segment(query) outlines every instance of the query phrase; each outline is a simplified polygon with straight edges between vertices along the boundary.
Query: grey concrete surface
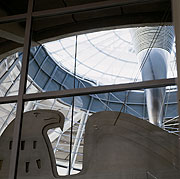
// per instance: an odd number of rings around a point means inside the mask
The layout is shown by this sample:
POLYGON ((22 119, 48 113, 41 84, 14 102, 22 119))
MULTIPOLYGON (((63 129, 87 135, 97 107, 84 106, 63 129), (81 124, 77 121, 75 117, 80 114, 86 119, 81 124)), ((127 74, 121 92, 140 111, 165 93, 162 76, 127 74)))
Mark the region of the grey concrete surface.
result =
MULTIPOLYGON (((21 141, 19 161, 18 174, 18 178, 39 178, 41 175, 44 179, 44 176, 53 176, 53 175, 57 176, 57 173, 55 164, 55 160, 51 144, 47 135, 47 131, 51 128, 59 127, 62 129, 64 122, 64 117, 61 113, 57 111, 47 110, 38 110, 25 113, 23 117, 23 124, 21 141)), ((0 176, 1 179, 7 179, 8 172, 10 160, 10 156, 12 151, 12 139, 14 120, 6 129, 3 134, 0 138, 0 159, 1 163, 0 176)))
MULTIPOLYGON (((36 110, 24 114, 23 136, 21 142, 21 147, 18 171, 18 179, 53 179, 57 178, 92 179, 152 179, 180 179, 180 149, 179 140, 177 136, 168 133, 146 121, 144 121, 128 114, 121 113, 121 114, 115 126, 114 123, 119 113, 108 111, 96 113, 89 118, 86 126, 84 152, 83 169, 79 174, 61 177, 57 175, 55 164, 55 160, 52 152, 52 148, 46 133, 48 129, 57 126, 63 127, 63 118, 62 114, 55 111, 45 110, 36 110)), ((13 121, 6 130, 0 139, 0 159, 1 163, 0 174, 0 179, 7 179, 9 161, 9 157, 12 151, 10 148, 12 137, 13 121)))

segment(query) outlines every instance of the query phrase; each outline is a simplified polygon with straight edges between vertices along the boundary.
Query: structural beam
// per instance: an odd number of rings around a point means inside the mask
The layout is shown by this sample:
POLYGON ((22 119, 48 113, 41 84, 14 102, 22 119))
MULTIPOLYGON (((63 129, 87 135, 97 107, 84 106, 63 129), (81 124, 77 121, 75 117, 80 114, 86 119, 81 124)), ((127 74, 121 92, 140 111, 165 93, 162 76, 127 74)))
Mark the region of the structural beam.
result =
POLYGON ((27 14, 25 13, 23 14, 21 14, 9 16, 5 16, 0 18, 0 24, 10 23, 15 22, 25 21, 26 19, 27 14))
POLYGON ((129 90, 137 90, 151 88, 163 87, 167 86, 176 85, 176 78, 171 78, 169 79, 162 79, 146 81, 141 82, 120 84, 116 85, 109 85, 94 87, 83 88, 73 89, 58 91, 45 92, 41 93, 31 94, 25 94, 24 96, 24 100, 27 101, 36 100, 40 100, 49 99, 66 97, 79 96, 87 95, 92 94, 106 93, 113 92, 117 92, 129 90))
MULTIPOLYGON (((107 0, 109 1, 104 1, 92 3, 88 3, 83 5, 79 5, 61 8, 53 9, 50 10, 36 11, 32 13, 32 16, 34 19, 39 18, 49 17, 61 15, 65 15, 83 12, 97 10, 122 6, 135 5, 139 4, 152 3, 152 1, 155 3, 160 2, 162 2, 162 0, 122 0, 107 0)), ((0 18, 0 24, 6 23, 17 22, 26 20, 27 14, 25 13, 23 14, 21 14, 3 17, 0 18)))
MULTIPOLYGON (((65 15, 77 13, 88 11, 97 10, 108 8, 111 8, 121 6, 134 5, 141 4, 145 3, 152 2, 152 0, 117 0, 107 0, 105 1, 98 2, 92 3, 88 3, 83 5, 79 5, 67 7, 54 9, 41 11, 33 12, 33 14, 32 14, 34 18, 41 18, 54 16, 61 15, 65 15)), ((153 2, 162 2, 162 0, 153 0, 153 2)))
POLYGON ((0 97, 0 104, 14 103, 18 101, 17 100, 18 96, 8 96, 6 97, 0 97))
POLYGON ((28 7, 27 17, 26 24, 25 34, 24 43, 23 55, 21 73, 19 89, 18 98, 17 102, 18 102, 16 113, 16 118, 14 123, 13 140, 12 149, 13 151, 11 155, 9 174, 9 179, 16 179, 17 177, 18 164, 19 154, 20 143, 22 126, 22 119, 24 108, 24 103, 23 96, 26 92, 27 77, 29 60, 29 55, 31 43, 31 32, 32 16, 33 6, 34 0, 29 0, 28 7))
MULTIPOLYGON (((129 90, 137 90, 151 88, 164 87, 174 85, 176 85, 177 78, 171 78, 167 79, 154 80, 139 82, 133 83, 129 83, 114 85, 107 85, 103 86, 95 87, 82 88, 65 90, 57 91, 46 92, 31 94, 24 94, 23 97, 24 101, 29 101, 38 100, 49 99, 67 97, 80 96, 92 94, 96 94, 113 92, 117 92, 129 90)), ((13 96, 9 97, 0 97, 0 104, 11 103, 16 102, 18 96, 13 96)))

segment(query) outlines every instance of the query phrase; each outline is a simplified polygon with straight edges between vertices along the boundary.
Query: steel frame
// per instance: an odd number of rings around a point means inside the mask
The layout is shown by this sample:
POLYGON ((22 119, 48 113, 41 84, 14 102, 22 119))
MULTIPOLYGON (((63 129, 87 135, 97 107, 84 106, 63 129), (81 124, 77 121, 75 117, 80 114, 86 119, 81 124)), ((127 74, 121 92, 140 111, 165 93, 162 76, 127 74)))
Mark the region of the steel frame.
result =
POLYGON ((22 123, 22 119, 24 108, 24 103, 23 96, 26 92, 27 75, 28 69, 29 55, 31 43, 31 39, 32 19, 32 15, 34 0, 29 0, 28 7, 27 18, 26 23, 25 36, 24 40, 23 57, 22 63, 20 80, 19 91, 17 100, 17 104, 16 117, 14 126, 13 139, 13 143, 12 147, 13 151, 11 154, 11 159, 9 173, 9 179, 13 179, 16 178, 17 174, 18 163, 19 151, 21 135, 22 123))
MULTIPOLYGON (((119 6, 123 6, 137 4, 141 4, 147 2, 152 2, 152 0, 143 0, 144 1, 136 0, 108 0, 110 1, 106 1, 91 3, 83 5, 78 5, 71 7, 59 8, 55 9, 47 10, 32 12, 31 16, 35 19, 60 15, 64 15, 71 14, 88 11, 95 10, 103 9, 106 8, 110 8, 119 6)), ((23 13, 25 14, 19 14, 10 16, 2 17, 0 19, 0 24, 7 23, 23 21, 28 17, 28 13, 23 13)), ((153 1, 157 2, 161 2, 161 0, 153 0, 153 1)))
MULTIPOLYGON (((66 97, 81 96, 91 94, 96 94, 113 92, 117 92, 129 90, 138 90, 150 88, 164 87, 174 85, 176 85, 177 78, 171 78, 167 79, 162 79, 145 81, 141 82, 129 83, 114 85, 107 85, 95 87, 81 88, 75 89, 71 89, 59 91, 44 92, 32 94, 23 94, 23 101, 43 100, 48 99, 52 99, 66 97)), ((16 96, 0 97, 0 104, 11 103, 17 102, 18 98, 18 95, 14 95, 16 96)))
MULTIPOLYGON (((95 87, 80 89, 75 89, 59 91, 38 93, 34 94, 26 94, 27 73, 29 56, 30 47, 31 41, 31 36, 32 18, 36 19, 41 18, 59 15, 69 14, 86 11, 111 7, 121 6, 129 4, 140 3, 140 0, 132 0, 127 2, 126 0, 119 0, 103 1, 98 3, 94 3, 87 5, 82 5, 78 6, 55 9, 37 12, 33 12, 33 4, 34 0, 29 0, 28 9, 27 13, 10 16, 2 17, 0 19, 0 24, 8 23, 13 22, 26 21, 26 25, 24 41, 23 56, 21 72, 20 81, 19 91, 18 95, 14 96, 6 97, 0 97, 0 104, 11 103, 17 102, 17 107, 13 139, 13 145, 12 147, 13 151, 11 157, 10 167, 9 174, 9 179, 15 179, 17 174, 18 159, 19 153, 19 147, 21 135, 22 121, 22 117, 24 109, 24 101, 30 101, 44 99, 67 97, 84 95, 89 94, 105 93, 119 91, 132 90, 136 90, 148 88, 163 87, 171 85, 176 85, 177 80, 176 78, 168 79, 147 81, 141 82, 124 84, 95 87)), ((172 0, 173 4, 176 36, 177 48, 177 58, 179 58, 180 56, 178 52, 180 47, 179 42, 180 44, 180 37, 178 32, 180 32, 179 10, 180 4, 178 0, 172 0)), ((180 64, 177 59, 178 68, 178 77, 180 74, 180 64)), ((180 93, 178 92, 179 95, 178 100, 178 104, 180 100, 180 93)), ((142 2, 149 2, 152 0, 145 0, 142 2)), ((179 88, 180 88, 180 83, 177 83, 179 88)), ((179 106, 179 113, 180 111, 180 104, 179 106)), ((162 0, 155 0, 160 1, 162 0)))
POLYGON ((76 160, 77 154, 82 138, 85 128, 85 127, 89 114, 90 111, 89 110, 91 107, 93 100, 93 98, 91 98, 91 100, 88 106, 88 111, 87 109, 86 113, 82 119, 81 119, 78 129, 74 143, 72 150, 72 153, 70 154, 71 156, 71 168, 67 170, 68 172, 70 169, 70 173, 71 171, 74 167, 74 165, 76 160))

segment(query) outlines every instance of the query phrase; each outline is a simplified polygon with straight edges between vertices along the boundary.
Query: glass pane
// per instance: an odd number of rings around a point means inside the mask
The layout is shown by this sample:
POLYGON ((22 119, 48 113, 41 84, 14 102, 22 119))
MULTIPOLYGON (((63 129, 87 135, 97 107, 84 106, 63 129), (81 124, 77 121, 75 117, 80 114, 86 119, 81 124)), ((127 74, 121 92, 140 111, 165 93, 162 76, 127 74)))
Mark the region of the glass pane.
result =
POLYGON ((7 104, 0 104, 0 178, 8 178, 9 171, 9 167, 11 163, 10 160, 12 152, 13 140, 13 130, 14 126, 13 125, 13 121, 16 115, 16 110, 17 104, 15 103, 11 103, 7 104))
MULTIPOLYGON (((73 174, 80 172, 82 170, 83 166, 84 145, 85 127, 88 121, 89 117, 100 112, 107 111, 111 112, 114 111, 121 116, 121 114, 126 113, 139 118, 139 119, 152 122, 155 121, 153 124, 155 124, 156 120, 161 122, 161 126, 159 122, 156 123, 164 130, 167 131, 166 136, 169 133, 176 135, 180 134, 178 128, 179 124, 178 118, 177 97, 177 86, 169 86, 165 88, 157 88, 149 89, 152 91, 144 90, 131 90, 123 92, 110 93, 102 94, 98 94, 82 96, 78 96, 74 98, 75 105, 73 115, 72 155, 73 160, 74 159, 72 164, 74 169, 70 172, 73 174), (153 90, 158 90, 162 93, 162 97, 152 96, 149 102, 148 95, 149 93, 153 93, 153 90), (159 107, 152 108, 151 104, 159 102, 159 107), (153 117, 156 116, 153 119, 151 113, 153 113, 153 117), (165 93, 162 91, 165 90, 165 93)), ((72 98, 68 97, 68 98, 40 100, 29 102, 26 103, 25 108, 26 111, 37 110, 49 110, 57 111, 63 114, 65 119, 63 127, 58 127, 49 129, 47 133, 49 137, 51 143, 52 151, 54 152, 58 175, 68 175, 69 160, 70 142, 70 137, 71 131, 70 126, 72 118, 72 98)), ((113 125, 117 126, 120 121, 119 117, 114 119, 112 115, 113 119, 109 119, 113 125)))
POLYGON ((10 23, 2 24, 2 27, 0 27, 1 32, 0 43, 2 47, 0 49, 0 96, 2 97, 4 96, 8 96, 17 95, 18 93, 21 68, 21 60, 19 57, 19 51, 22 51, 24 42, 25 24, 25 22, 19 22, 17 23, 13 22, 15 23, 10 23))
POLYGON ((55 91, 65 89, 70 89, 74 88, 74 73, 76 73, 75 88, 82 88, 95 86, 117 84, 158 79, 177 77, 176 62, 176 56, 174 38, 174 31, 172 26, 163 27, 160 26, 156 27, 133 28, 129 29, 118 29, 91 33, 80 35, 78 35, 77 40, 76 72, 74 72, 75 60, 76 38, 75 36, 61 39, 43 44, 32 48, 29 67, 29 76, 35 83, 38 91, 55 91), (167 43, 160 43, 164 39, 167 43), (167 32, 168 36, 164 36, 167 32), (159 66, 161 66, 161 70, 159 70, 159 66), (155 42, 154 39, 158 39, 155 42))
POLYGON ((12 121, 16 116, 16 110, 17 104, 13 103, 9 103, 11 104, 4 104, 2 105, 1 103, 0 108, 0 135, 2 135, 2 134, 7 127, 12 121))

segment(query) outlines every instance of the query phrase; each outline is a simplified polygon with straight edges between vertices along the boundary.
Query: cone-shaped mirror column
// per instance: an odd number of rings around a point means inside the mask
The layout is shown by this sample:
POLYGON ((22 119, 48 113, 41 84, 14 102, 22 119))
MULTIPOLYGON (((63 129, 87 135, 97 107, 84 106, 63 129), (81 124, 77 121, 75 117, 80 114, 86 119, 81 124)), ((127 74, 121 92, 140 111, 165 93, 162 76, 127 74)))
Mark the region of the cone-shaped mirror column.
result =
MULTIPOLYGON (((145 27, 137 28, 132 30, 132 36, 135 48, 140 64, 140 68, 142 76, 142 81, 161 79, 167 78, 167 62, 169 54, 171 51, 174 39, 174 31, 172 26, 166 26, 162 27, 158 26, 160 27, 145 27)), ((155 88, 153 89, 146 89, 146 98, 149 121, 153 124, 157 125, 162 128, 163 117, 164 111, 165 89, 166 88, 155 88)))

